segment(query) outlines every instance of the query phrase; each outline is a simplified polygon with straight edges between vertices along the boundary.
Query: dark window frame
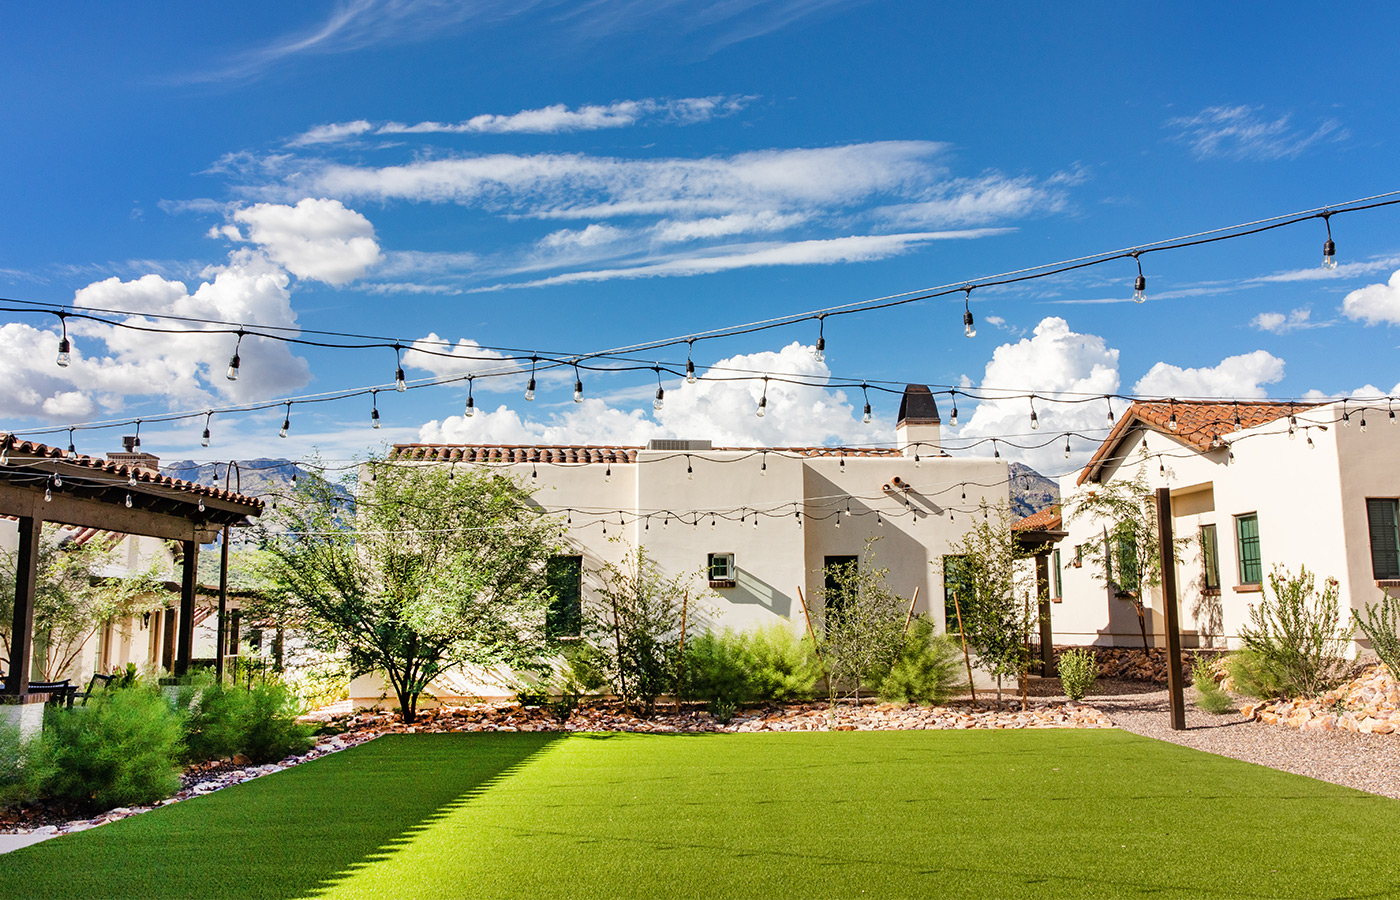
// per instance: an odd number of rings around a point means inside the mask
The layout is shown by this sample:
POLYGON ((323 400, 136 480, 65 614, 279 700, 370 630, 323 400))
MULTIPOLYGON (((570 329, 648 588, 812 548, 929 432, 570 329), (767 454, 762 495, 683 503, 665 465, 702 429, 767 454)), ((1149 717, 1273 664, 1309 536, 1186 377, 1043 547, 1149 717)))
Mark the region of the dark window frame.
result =
POLYGON ((1240 585, 1262 585, 1262 546, 1257 512, 1238 515, 1234 516, 1237 557, 1237 572, 1240 585), (1252 528, 1253 534, 1248 534, 1248 526, 1252 528))
POLYGON ((1219 561, 1218 532, 1217 526, 1213 523, 1207 523, 1200 526, 1199 538, 1202 550, 1203 580, 1203 589, 1210 591, 1219 591, 1221 587, 1221 579, 1219 561))
POLYGON ((1400 498, 1366 498, 1368 529, 1368 544, 1370 552, 1374 579, 1378 581, 1400 579, 1400 498))
POLYGON ((707 554, 706 571, 710 587, 734 587, 737 580, 737 569, 736 554, 732 552, 712 552, 707 554), (722 558, 725 562, 725 570, 716 574, 716 562, 722 558))
POLYGON ((582 594, 583 556, 575 554, 562 554, 550 557, 546 564, 546 581, 551 594, 545 617, 545 634, 548 639, 561 640, 581 638, 583 621, 582 606, 582 594))

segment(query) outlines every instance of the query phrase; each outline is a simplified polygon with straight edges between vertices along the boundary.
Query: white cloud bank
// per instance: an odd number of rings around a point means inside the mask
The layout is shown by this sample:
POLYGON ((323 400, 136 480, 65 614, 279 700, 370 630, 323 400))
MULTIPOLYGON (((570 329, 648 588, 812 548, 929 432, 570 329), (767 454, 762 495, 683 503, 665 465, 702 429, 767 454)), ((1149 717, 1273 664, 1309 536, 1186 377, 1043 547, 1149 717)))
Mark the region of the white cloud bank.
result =
POLYGON ((1185 399, 1190 398, 1262 398, 1268 396, 1264 385, 1280 382, 1284 376, 1285 361, 1263 350, 1257 350, 1250 353, 1228 357, 1214 367, 1184 368, 1162 362, 1156 364, 1134 385, 1134 392, 1141 396, 1185 399))
POLYGON ((217 232, 234 240, 245 240, 259 246, 269 258, 300 278, 308 278, 339 286, 354 280, 383 259, 372 225, 363 215, 344 206, 339 200, 304 198, 292 206, 262 203, 234 211, 232 219, 248 228, 246 236, 230 225, 217 232))
POLYGON ((1343 314, 1354 320, 1361 321, 1368 325, 1383 324, 1400 324, 1400 270, 1396 270, 1386 283, 1368 285, 1351 292, 1344 298, 1342 308, 1343 314))

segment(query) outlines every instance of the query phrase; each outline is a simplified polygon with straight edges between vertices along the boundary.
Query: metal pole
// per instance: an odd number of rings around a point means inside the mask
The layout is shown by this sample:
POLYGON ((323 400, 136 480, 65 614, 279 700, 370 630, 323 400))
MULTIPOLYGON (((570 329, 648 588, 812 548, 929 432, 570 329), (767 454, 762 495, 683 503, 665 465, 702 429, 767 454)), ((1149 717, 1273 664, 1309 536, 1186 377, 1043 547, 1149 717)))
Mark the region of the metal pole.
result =
POLYGON ((1180 634, 1170 493, 1170 488, 1157 488, 1156 499, 1162 573, 1162 587, 1167 645, 1168 689, 1170 702, 1171 726, 1173 730, 1186 730, 1180 634))

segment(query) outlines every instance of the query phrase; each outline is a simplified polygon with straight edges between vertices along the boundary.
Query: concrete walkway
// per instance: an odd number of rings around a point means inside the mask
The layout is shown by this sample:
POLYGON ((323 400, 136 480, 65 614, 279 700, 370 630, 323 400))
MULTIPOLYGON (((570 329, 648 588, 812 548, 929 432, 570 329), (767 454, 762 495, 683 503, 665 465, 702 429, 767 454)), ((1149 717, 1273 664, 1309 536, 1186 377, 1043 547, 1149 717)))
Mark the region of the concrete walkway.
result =
POLYGON ((59 836, 55 831, 45 833, 15 834, 0 834, 0 855, 59 836))

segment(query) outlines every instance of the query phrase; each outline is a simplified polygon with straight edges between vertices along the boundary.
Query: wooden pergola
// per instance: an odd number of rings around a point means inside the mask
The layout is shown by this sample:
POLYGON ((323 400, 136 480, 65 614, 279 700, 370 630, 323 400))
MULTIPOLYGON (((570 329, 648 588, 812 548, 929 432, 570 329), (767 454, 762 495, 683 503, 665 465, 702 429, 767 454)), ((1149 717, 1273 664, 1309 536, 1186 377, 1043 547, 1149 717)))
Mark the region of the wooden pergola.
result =
POLYGON ((199 548, 229 526, 245 526, 262 511, 263 501, 229 491, 163 476, 150 469, 74 453, 0 434, 0 514, 17 517, 19 523, 17 572, 9 666, 1 696, 24 698, 28 693, 32 660, 34 607, 41 528, 45 522, 179 541, 183 550, 179 619, 174 673, 182 676, 190 667, 199 548))

